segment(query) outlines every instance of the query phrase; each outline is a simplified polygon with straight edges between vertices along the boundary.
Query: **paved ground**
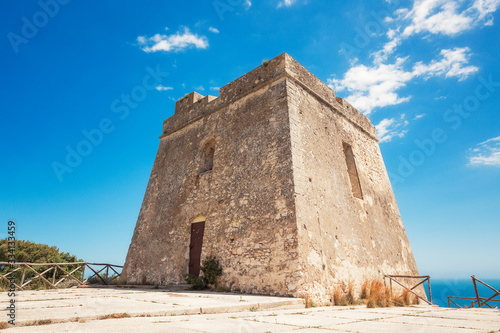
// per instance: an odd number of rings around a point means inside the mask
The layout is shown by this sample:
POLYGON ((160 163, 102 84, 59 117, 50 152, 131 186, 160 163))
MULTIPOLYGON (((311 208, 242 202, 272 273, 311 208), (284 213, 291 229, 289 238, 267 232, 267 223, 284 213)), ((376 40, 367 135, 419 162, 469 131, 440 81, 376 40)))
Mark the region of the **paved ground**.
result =
MULTIPOLYGON (((487 309, 453 309, 421 306, 404 308, 388 308, 368 309, 362 306, 354 307, 326 307, 306 309, 301 299, 225 293, 211 293, 178 291, 125 289, 70 289, 59 291, 22 292, 17 294, 16 327, 7 331, 12 332, 204 332, 345 332, 500 332, 500 311, 487 309), (48 324, 40 326, 32 326, 41 320, 48 324), (117 319, 104 319, 111 317, 124 317, 117 319), (22 327, 18 325, 31 325, 22 327)), ((8 304, 7 293, 1 293, 0 303, 8 304)), ((0 317, 6 318, 6 310, 1 310, 0 317)))

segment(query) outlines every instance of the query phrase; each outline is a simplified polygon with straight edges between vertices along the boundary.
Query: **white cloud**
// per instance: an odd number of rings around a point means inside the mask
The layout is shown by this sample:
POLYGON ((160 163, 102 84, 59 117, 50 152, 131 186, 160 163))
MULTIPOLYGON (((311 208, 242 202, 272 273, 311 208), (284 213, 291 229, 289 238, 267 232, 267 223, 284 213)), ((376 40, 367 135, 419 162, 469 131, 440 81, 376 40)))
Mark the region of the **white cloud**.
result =
POLYGON ((428 32, 434 34, 455 35, 470 28, 473 22, 473 17, 468 15, 464 12, 459 12, 459 2, 447 0, 416 0, 412 9, 405 14, 402 18, 411 20, 411 22, 403 31, 403 36, 408 36, 423 32, 428 32))
POLYGON ((466 47, 464 48, 456 48, 452 50, 441 50, 440 54, 442 58, 440 61, 434 60, 429 64, 425 65, 421 62, 416 63, 414 67, 414 76, 423 76, 427 78, 434 76, 457 77, 460 82, 479 69, 474 66, 464 66, 468 63, 470 56, 470 49, 466 47))
POLYGON ((477 11, 479 20, 483 20, 486 19, 486 21, 483 25, 492 25, 493 23, 493 17, 491 14, 495 12, 498 8, 500 5, 500 1, 498 0, 475 0, 472 9, 473 10, 477 11))
POLYGON ((437 76, 452 77, 456 77, 461 81, 479 69, 473 66, 466 66, 470 55, 470 49, 466 48, 456 48, 451 50, 441 50, 440 54, 441 60, 434 60, 427 64, 419 62, 411 66, 406 65, 408 62, 408 57, 404 58, 397 58, 393 64, 376 63, 370 67, 360 64, 354 64, 344 75, 342 79, 329 78, 327 81, 330 87, 336 91, 347 91, 351 93, 346 99, 353 105, 368 116, 375 108, 399 104, 408 101, 411 97, 402 97, 397 94, 398 90, 404 87, 411 81, 418 77, 422 77, 426 79, 437 76), (406 68, 414 67, 410 69, 406 68))
POLYGON ((479 165, 500 166, 500 136, 498 136, 487 140, 477 145, 476 148, 470 149, 469 164, 472 165, 479 165))
POLYGON ((137 41, 142 50, 146 52, 155 52, 159 51, 170 52, 178 52, 193 47, 199 49, 206 49, 208 46, 208 41, 206 37, 191 33, 187 27, 185 27, 180 31, 172 35, 156 34, 152 37, 142 36, 137 37, 137 41))
POLYGON ((252 6, 252 2, 249 0, 245 0, 244 3, 245 9, 247 9, 247 10, 252 6))
POLYGON ((278 4, 278 8, 285 6, 283 7, 289 7, 293 5, 296 1, 297 0, 281 0, 278 4))
POLYGON ((379 64, 372 67, 368 67, 364 65, 356 65, 348 70, 344 75, 343 79, 339 80, 333 78, 327 80, 330 87, 336 91, 341 91, 346 90, 352 93, 346 99, 354 106, 367 115, 371 113, 374 108, 398 104, 403 102, 409 100, 409 97, 402 98, 397 95, 396 91, 407 84, 405 83, 412 79, 411 73, 405 71, 403 67, 406 58, 398 58, 395 64, 379 64))
POLYGON ((388 119, 384 119, 378 123, 375 127, 377 131, 377 135, 381 143, 390 141, 396 137, 402 138, 408 131, 407 127, 409 123, 405 118, 405 114, 402 114, 399 119, 393 118, 388 119))
POLYGON ((210 90, 213 91, 219 91, 220 89, 220 87, 210 87, 210 90))
POLYGON ((389 40, 384 46, 382 50, 373 53, 376 62, 384 61, 391 54, 395 51, 397 46, 405 39, 413 35, 424 33, 449 36, 455 36, 478 27, 488 26, 493 24, 493 14, 500 6, 500 0, 415 0, 411 9, 405 8, 400 9, 395 12, 395 18, 387 17, 385 21, 395 26, 387 32, 389 40))
POLYGON ((218 29, 210 26, 209 29, 210 32, 217 34, 220 32, 218 29))
POLYGON ((198 91, 203 91, 206 89, 202 86, 198 86, 193 88, 195 89, 193 90, 198 91))
POLYGON ((451 36, 456 35, 479 26, 491 25, 493 21, 492 13, 496 11, 500 5, 500 0, 415 0, 412 9, 402 9, 397 12, 400 16, 395 20, 401 23, 409 22, 403 31, 402 36, 410 36, 414 34, 421 33, 441 34, 451 36))
MULTIPOLYGON (((401 42, 401 38, 396 36, 392 36, 392 33, 388 33, 388 35, 390 39, 391 40, 384 45, 383 49, 373 53, 375 63, 380 63, 387 60, 388 56, 394 52, 394 51, 401 42)), ((393 33, 393 30, 388 31, 393 33)))
POLYGON ((161 85, 158 85, 155 89, 159 91, 166 91, 173 90, 173 87, 164 86, 160 84, 161 85))

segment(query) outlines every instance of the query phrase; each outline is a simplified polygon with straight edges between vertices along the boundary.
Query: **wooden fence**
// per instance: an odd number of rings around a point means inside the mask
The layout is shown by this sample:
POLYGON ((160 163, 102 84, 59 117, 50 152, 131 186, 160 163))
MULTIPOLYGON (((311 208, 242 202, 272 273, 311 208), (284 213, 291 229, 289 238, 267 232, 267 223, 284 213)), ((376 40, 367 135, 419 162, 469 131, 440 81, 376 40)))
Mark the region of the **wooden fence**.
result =
POLYGON ((394 282, 420 299, 430 305, 432 304, 432 294, 431 290, 430 277, 429 275, 423 276, 401 275, 384 275, 384 286, 386 282, 386 278, 389 279, 390 289, 392 295, 392 282, 394 282), (429 297, 429 300, 427 300, 416 293, 414 291, 417 287, 425 283, 427 281, 429 297), (414 285, 410 287, 404 285, 402 281, 398 281, 397 279, 420 279, 420 281, 414 285))
POLYGON ((476 304, 479 309, 483 306, 486 306, 490 308, 494 307, 487 303, 492 302, 500 302, 500 299, 493 299, 500 294, 500 290, 497 290, 484 282, 478 279, 473 275, 471 276, 474 287, 475 297, 469 297, 449 296, 447 297, 448 303, 449 308, 451 303, 460 308, 474 308, 476 304), (477 282, 478 282, 485 286, 494 291, 493 295, 487 298, 483 297, 480 297, 478 291, 477 286, 477 282), (453 299, 471 300, 471 305, 461 306, 453 301, 453 299))
POLYGON ((89 280, 94 278, 106 285, 110 284, 122 274, 118 270, 124 266, 101 263, 80 262, 66 263, 29 263, 21 262, 12 264, 7 262, 0 262, 0 268, 14 266, 14 269, 4 274, 0 272, 0 281, 4 280, 15 286, 18 290, 22 290, 34 281, 41 280, 48 284, 51 288, 58 289, 61 283, 67 279, 73 280, 80 285, 85 285, 89 280), (85 269, 90 270, 93 274, 85 279, 85 269), (17 275, 21 274, 20 280, 13 277, 15 272, 17 275), (35 268, 47 268, 39 273, 35 268), (110 271, 112 271, 112 277, 109 276, 110 271), (52 276, 45 276, 51 272, 52 276), (57 277, 58 272, 63 274, 57 277), (64 269, 63 267, 70 267, 70 269, 64 269), (33 275, 35 276, 29 277, 26 275, 33 275), (102 269, 97 268, 102 266, 102 269))

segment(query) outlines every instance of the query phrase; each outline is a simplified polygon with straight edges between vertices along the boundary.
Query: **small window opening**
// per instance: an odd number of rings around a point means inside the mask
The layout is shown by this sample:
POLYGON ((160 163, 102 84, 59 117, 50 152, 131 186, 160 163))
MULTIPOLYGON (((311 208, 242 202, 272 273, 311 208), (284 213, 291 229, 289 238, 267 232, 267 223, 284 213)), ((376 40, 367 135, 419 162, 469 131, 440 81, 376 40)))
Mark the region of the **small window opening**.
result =
POLYGON ((347 166, 347 169, 351 185, 353 196, 363 200, 363 196, 362 192, 359 178, 352 148, 349 144, 343 142, 343 148, 347 166))
POLYGON ((213 169, 214 157, 215 146, 215 142, 212 138, 211 140, 210 140, 204 145, 202 151, 201 162, 200 173, 204 173, 205 172, 210 171, 213 169))

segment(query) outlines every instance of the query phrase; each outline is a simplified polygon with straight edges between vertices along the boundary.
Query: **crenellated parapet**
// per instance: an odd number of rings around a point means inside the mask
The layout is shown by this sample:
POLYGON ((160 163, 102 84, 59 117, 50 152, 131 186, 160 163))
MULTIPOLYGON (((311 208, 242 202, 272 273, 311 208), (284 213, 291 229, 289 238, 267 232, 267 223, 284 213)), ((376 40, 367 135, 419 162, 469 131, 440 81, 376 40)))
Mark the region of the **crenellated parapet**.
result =
POLYGON ((226 105, 251 93, 282 79, 287 78, 298 84, 330 108, 358 127, 371 137, 377 139, 375 129, 370 120, 345 100, 336 96, 334 91, 287 54, 283 53, 275 58, 265 62, 260 66, 235 80, 220 88, 218 97, 208 95, 204 96, 196 92, 192 92, 176 102, 175 114, 164 121, 162 137, 200 119, 205 115, 216 111, 226 105))

